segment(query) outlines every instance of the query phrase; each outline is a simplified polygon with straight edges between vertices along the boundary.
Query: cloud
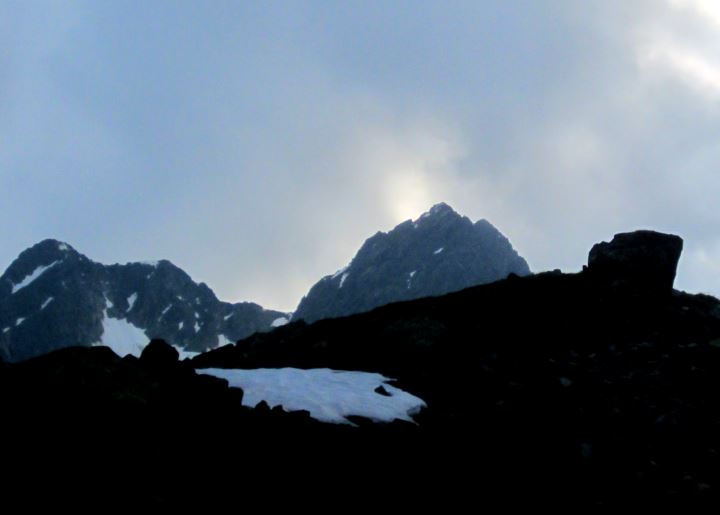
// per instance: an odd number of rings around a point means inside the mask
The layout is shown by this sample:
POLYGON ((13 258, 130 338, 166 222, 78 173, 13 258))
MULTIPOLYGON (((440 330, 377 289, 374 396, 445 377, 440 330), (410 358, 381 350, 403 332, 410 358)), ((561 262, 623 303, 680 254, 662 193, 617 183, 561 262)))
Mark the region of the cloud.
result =
POLYGON ((446 201, 471 218, 487 218, 504 232, 535 269, 580 269, 592 243, 641 226, 680 233, 687 241, 678 284, 687 289, 720 293, 717 242, 720 155, 715 136, 719 130, 720 60, 716 59, 718 11, 714 1, 668 0, 561 2, 365 2, 214 3, 210 6, 172 2, 105 4, 92 3, 3 5, 0 9, 0 148, 0 229, 6 235, 0 257, 6 264, 23 248, 47 235, 66 239, 90 256, 106 262, 168 257, 228 300, 254 300, 270 307, 291 309, 316 279, 344 265, 368 236, 418 215, 436 201, 446 201))

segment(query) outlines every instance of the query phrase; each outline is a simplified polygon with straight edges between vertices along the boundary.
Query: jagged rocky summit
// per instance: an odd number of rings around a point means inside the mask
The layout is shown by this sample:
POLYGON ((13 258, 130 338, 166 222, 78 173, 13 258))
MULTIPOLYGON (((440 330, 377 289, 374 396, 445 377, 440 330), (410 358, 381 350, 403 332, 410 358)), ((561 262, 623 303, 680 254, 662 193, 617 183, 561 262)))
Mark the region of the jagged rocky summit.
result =
POLYGON ((254 303, 231 304, 219 301, 208 285, 195 283, 185 272, 168 261, 106 265, 94 262, 64 242, 47 239, 22 252, 0 278, 0 358, 9 361, 18 361, 69 346, 107 345, 120 355, 132 354, 138 356, 151 338, 163 338, 180 350, 182 356, 216 347, 248 336, 255 332, 268 330, 287 321, 288 314, 265 309, 254 303))
POLYGON ((366 241, 348 266, 320 280, 301 301, 293 316, 293 320, 313 321, 364 312, 389 303, 439 295, 506 278, 511 273, 522 276, 531 273, 528 264, 513 248, 509 240, 485 219, 473 223, 470 219, 459 214, 446 204, 440 202, 416 220, 403 222, 388 233, 379 232, 366 241))

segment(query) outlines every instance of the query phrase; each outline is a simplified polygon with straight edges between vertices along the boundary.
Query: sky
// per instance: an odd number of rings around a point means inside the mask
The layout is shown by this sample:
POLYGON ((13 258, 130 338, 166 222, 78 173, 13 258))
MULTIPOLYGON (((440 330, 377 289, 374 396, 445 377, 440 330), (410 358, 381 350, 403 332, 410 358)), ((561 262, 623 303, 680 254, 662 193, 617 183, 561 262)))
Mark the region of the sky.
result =
POLYGON ((269 308, 292 310, 315 281, 347 264, 365 239, 445 201, 472 220, 486 218, 508 237, 533 270, 580 270, 592 244, 629 230, 647 228, 680 234, 686 241, 676 287, 720 296, 720 16, 720 2, 699 0, 298 1, 0 1, 0 268, 6 267, 25 248, 47 237, 64 240, 91 258, 104 263, 169 259, 228 301, 255 301, 269 308))

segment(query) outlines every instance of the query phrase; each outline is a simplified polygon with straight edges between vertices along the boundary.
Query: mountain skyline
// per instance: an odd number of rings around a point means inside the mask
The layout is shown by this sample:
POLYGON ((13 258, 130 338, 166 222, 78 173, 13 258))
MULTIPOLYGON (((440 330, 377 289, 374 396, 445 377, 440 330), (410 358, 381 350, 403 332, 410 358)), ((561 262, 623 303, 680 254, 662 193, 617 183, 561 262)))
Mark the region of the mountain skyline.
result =
POLYGON ((720 295, 720 212, 713 207, 720 194, 720 157, 714 135, 720 132, 720 64, 716 52, 719 22, 717 2, 707 0, 482 2, 341 2, 303 1, 266 4, 181 2, 52 2, 41 0, 0 4, 1 77, 0 88, 0 263, 9 264, 16 252, 48 237, 70 242, 102 262, 169 259, 228 300, 251 299, 287 312, 319 277, 346 264, 368 235, 418 217, 428 206, 444 200, 472 219, 486 218, 508 237, 534 270, 580 270, 588 245, 622 231, 645 228, 684 235, 687 246, 680 265, 678 288, 720 295), (226 281, 233 269, 246 272, 226 281))
POLYGON ((139 356, 149 340, 155 338, 165 339, 185 357, 243 339, 257 332, 265 332, 295 320, 312 321, 364 312, 386 304, 428 296, 439 295, 506 278, 509 274, 528 275, 530 271, 526 262, 499 231, 484 219, 474 223, 444 203, 434 205, 415 221, 404 222, 387 233, 380 231, 366 240, 349 266, 333 275, 326 275, 300 300, 296 313, 275 311, 253 302, 228 303, 219 300, 208 284, 195 282, 186 272, 167 260, 107 265, 93 261, 66 242, 46 239, 21 252, 0 278, 0 358, 16 361, 72 345, 90 346, 105 345, 121 356, 128 354, 139 356))
MULTIPOLYGON (((288 298, 284 304, 290 307, 285 309, 271 305, 266 305, 269 309, 283 313, 293 313, 300 305, 317 281, 317 277, 315 281, 311 281, 297 299, 293 300, 288 298)), ((192 275, 198 283, 208 284, 213 292, 226 302, 235 303, 251 302, 252 303, 259 302, 252 298, 229 298, 222 296, 222 285, 228 278, 218 283, 220 286, 209 284, 196 277, 196 271, 192 271, 192 275)), ((441 201, 422 212, 416 217, 402 222, 384 231, 378 231, 378 235, 388 233, 402 225, 410 223, 416 223, 439 206, 446 206, 453 212, 457 214, 455 210, 445 202, 441 201)), ((175 259, 171 260, 164 257, 155 256, 156 259, 143 261, 131 258, 126 261, 112 260, 114 259, 96 261, 108 266, 127 264, 126 265, 141 263, 156 263, 160 261, 169 261, 174 267, 175 259)), ((710 288, 694 290, 684 288, 683 272, 687 273, 687 260, 681 259, 678 269, 677 288, 690 293, 705 293, 714 294, 710 288)), ((338 266, 332 274, 326 270, 318 277, 325 278, 336 275, 345 269, 354 254, 363 245, 359 244, 350 256, 343 266, 338 266)), ((38 241, 50 240, 65 244, 70 245, 66 240, 51 237, 42 239, 38 241)), ((584 264, 582 261, 575 269, 563 269, 563 272, 577 272, 583 268, 584 264)), ((560 268, 551 266, 547 270, 541 269, 532 269, 536 273, 560 268)), ((236 274, 240 277, 247 275, 248 271, 239 270, 236 274)), ((0 265, 0 270, 5 270, 15 259, 14 257, 3 269, 0 265)), ((29 248, 39 242, 32 242, 25 248, 29 248)), ((367 233, 361 243, 366 243, 368 238, 367 233)), ((526 256, 520 253, 523 259, 530 263, 526 256)), ((183 256, 179 256, 179 262, 184 262, 183 256)), ((486 221, 482 217, 477 220, 486 221)), ((306 263, 309 267, 313 263, 306 263)), ((464 214, 459 216, 467 218, 464 214)), ((181 266, 181 270, 187 270, 181 266)), ((508 237, 509 242, 513 240, 508 237)), ((233 274, 230 278, 232 281, 233 274)))
MULTIPOLYGON (((423 220, 435 219, 448 213, 452 214, 453 221, 460 220, 470 221, 466 216, 461 215, 446 203, 441 202, 432 206, 414 220, 407 220, 387 232, 377 231, 373 237, 367 237, 363 245, 358 245, 358 250, 374 238, 396 231, 400 227, 412 223, 417 226, 423 220)), ((166 262, 173 267, 177 267, 172 260, 163 258, 155 260, 145 261, 131 260, 124 263, 96 261, 103 266, 126 266, 146 264, 156 266, 162 262, 166 262)), ((31 249, 38 245, 46 243, 57 245, 70 250, 75 253, 74 245, 69 242, 53 238, 45 238, 39 242, 35 242, 25 250, 31 249)), ((308 288, 292 305, 292 309, 286 310, 275 309, 271 306, 266 307, 282 313, 293 313, 300 305, 312 288, 308 288)), ((483 219, 477 221, 476 226, 488 227, 493 234, 497 233, 511 247, 510 242, 487 221, 483 219)), ((518 256, 523 265, 521 269, 513 270, 523 275, 530 272, 524 259, 518 256)), ((333 274, 325 274, 321 277, 321 281, 326 278, 337 274, 348 267, 344 267, 333 274)), ((256 302, 252 299, 242 299, 237 301, 225 301, 228 302, 256 302)), ((3 270, 7 271, 18 258, 14 258, 3 270)), ((247 271, 237 270, 237 275, 241 276, 245 275, 247 271)), ((467 287, 479 283, 467 282, 467 287)), ((202 285, 207 285, 202 281, 196 281, 202 285)), ((462 246, 462 239, 458 243, 462 246)), ((233 280, 230 276, 227 280, 233 280)), ((209 288, 214 292, 215 288, 209 288)), ((457 239, 458 235, 452 236, 457 239)), ((513 250, 517 257, 517 252, 513 250)), ((439 228, 441 233, 443 229, 439 228)), ((442 238, 442 234, 438 234, 442 238)))

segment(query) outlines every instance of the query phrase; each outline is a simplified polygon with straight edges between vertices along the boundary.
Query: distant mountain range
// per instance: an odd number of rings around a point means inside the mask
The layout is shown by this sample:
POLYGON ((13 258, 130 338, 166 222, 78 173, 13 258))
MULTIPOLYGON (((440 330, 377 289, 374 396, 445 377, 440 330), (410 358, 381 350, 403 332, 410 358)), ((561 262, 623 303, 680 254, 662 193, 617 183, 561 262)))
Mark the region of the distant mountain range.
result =
POLYGON ((216 347, 287 322, 288 314, 265 309, 254 303, 231 304, 219 301, 207 284, 194 282, 185 272, 168 261, 104 265, 90 260, 66 243, 47 239, 22 252, 0 278, 0 357, 8 361, 17 361, 69 346, 107 345, 120 355, 132 354, 138 356, 151 337, 164 338, 186 355, 216 347))
POLYGON ((293 320, 303 319, 308 322, 360 313, 389 303, 439 295, 506 278, 511 273, 521 276, 527 275, 531 272, 527 263, 513 248, 508 239, 485 219, 473 223, 469 218, 459 215, 448 204, 441 203, 434 206, 416 220, 403 222, 388 233, 379 232, 366 241, 348 266, 321 279, 302 300, 293 316, 293 320))
POLYGON ((484 219, 474 223, 445 204, 438 204, 414 221, 408 220, 387 233, 379 232, 367 240, 347 267, 320 280, 302 300, 294 314, 265 309, 254 303, 229 303, 220 301, 206 284, 194 282, 188 274, 168 261, 104 265, 91 260, 66 243, 50 239, 41 242, 21 253, 0 278, 0 358, 9 361, 19 361, 65 347, 106 345, 122 356, 129 354, 138 356, 151 338, 161 338, 171 343, 185 357, 243 339, 257 332, 267 331, 293 320, 313 321, 359 313, 390 303, 443 294, 506 278, 509 274, 526 275, 530 273, 528 265, 501 233, 484 219))

